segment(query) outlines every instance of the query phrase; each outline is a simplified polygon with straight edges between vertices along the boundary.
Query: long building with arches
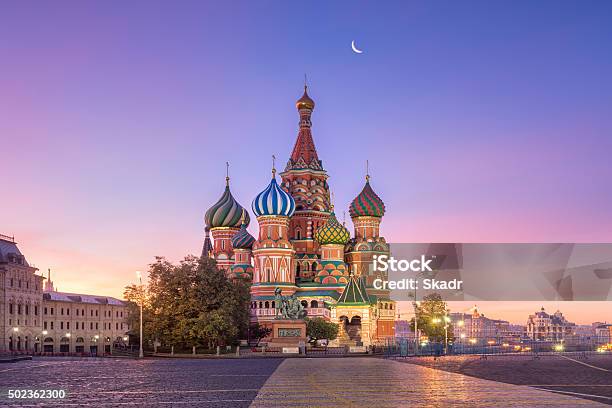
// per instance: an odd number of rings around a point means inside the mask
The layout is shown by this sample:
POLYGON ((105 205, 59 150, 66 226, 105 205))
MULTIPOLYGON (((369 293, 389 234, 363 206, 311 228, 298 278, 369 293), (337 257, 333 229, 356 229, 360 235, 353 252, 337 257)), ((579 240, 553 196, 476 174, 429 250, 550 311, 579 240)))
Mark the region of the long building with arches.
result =
POLYGON ((314 145, 311 118, 315 105, 305 86, 303 95, 296 103, 299 119, 299 128, 294 147, 284 170, 278 175, 273 165, 270 182, 252 201, 251 209, 259 225, 257 239, 248 232, 250 214, 232 195, 228 176, 222 197, 205 213, 205 235, 202 256, 213 258, 230 280, 246 280, 251 286, 251 320, 253 324, 270 325, 276 316, 275 289, 281 289, 283 295, 296 294, 310 317, 321 317, 340 325, 340 333, 336 343, 350 345, 367 345, 379 343, 394 335, 395 302, 390 299, 388 291, 374 289, 373 282, 376 278, 385 278, 381 273, 372 271, 372 260, 375 255, 389 254, 389 247, 379 230, 385 211, 384 203, 371 186, 369 173, 365 178, 365 184, 348 208, 354 227, 353 235, 336 217, 331 198, 328 175, 314 145))
POLYGON ((111 354, 114 346, 127 345, 128 340, 126 336, 129 328, 127 323, 128 309, 126 302, 111 297, 61 292, 55 290, 50 274, 46 278, 37 273, 38 269, 29 263, 19 249, 14 238, 0 234, 0 353, 21 353, 25 354, 38 353, 63 353, 93 355, 111 354))

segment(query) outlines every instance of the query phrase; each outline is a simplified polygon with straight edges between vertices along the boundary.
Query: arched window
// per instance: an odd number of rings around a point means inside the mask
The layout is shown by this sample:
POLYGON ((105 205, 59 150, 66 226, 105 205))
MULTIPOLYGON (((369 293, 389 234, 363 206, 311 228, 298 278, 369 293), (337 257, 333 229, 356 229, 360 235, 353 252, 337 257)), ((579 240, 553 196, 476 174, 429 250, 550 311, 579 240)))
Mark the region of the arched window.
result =
POLYGON ((301 303, 305 309, 306 308, 308 307, 308 302, 306 300, 302 300, 301 303))
POLYGON ((267 301, 265 301, 265 308, 268 309, 269 307, 269 302, 267 301))
POLYGON ((318 305, 318 301, 316 300, 312 300, 311 303, 311 308, 316 308, 320 307, 318 305))
POLYGON ((317 262, 313 262, 311 266, 311 269, 313 272, 316 271, 317 267, 317 262))
POLYGON ((276 308, 275 301, 272 301, 271 304, 271 306, 274 310, 276 308))
POLYGON ((299 263, 297 263, 296 266, 296 277, 300 278, 301 267, 299 263))
POLYGON ((297 228, 295 231, 295 239, 300 240, 301 238, 301 229, 297 228))
POLYGON ((221 249, 224 250, 225 248, 225 240, 221 240, 221 249))
POLYGON ((259 303, 259 308, 262 308, 263 306, 263 304, 261 300, 259 303))

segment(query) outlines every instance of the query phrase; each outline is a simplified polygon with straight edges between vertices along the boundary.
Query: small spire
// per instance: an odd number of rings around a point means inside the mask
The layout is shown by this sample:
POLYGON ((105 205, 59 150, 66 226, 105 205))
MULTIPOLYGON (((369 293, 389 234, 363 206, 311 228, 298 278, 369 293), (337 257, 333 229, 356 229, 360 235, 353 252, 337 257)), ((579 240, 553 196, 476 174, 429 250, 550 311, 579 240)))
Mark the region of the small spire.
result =
POLYGON ((335 199, 334 192, 331 192, 330 209, 332 213, 334 209, 334 203, 335 199))
POLYGON ((307 75, 305 72, 304 77, 304 88, 306 92, 307 89, 307 75))
POLYGON ((229 186, 229 179, 230 181, 229 172, 229 162, 226 162, 226 185, 229 186))
POLYGON ((245 223, 245 210, 243 207, 241 214, 241 225, 244 225, 245 223))
POLYGON ((370 178, 369 169, 369 160, 366 160, 366 174, 365 178, 367 183, 369 183, 370 178))
POLYGON ((343 226, 346 226, 346 210, 343 210, 343 226))
POLYGON ((276 159, 275 155, 272 155, 272 177, 274 180, 276 172, 275 163, 275 159, 276 159))

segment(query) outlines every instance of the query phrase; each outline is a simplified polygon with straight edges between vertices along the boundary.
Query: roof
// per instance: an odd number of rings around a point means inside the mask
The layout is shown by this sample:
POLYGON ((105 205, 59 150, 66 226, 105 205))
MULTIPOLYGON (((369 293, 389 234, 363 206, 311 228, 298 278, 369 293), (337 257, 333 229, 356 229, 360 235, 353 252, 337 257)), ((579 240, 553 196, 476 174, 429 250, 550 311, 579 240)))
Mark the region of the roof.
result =
POLYGON ((353 274, 350 278, 348 283, 338 300, 337 304, 369 304, 369 298, 366 289, 364 281, 362 278, 356 278, 353 274))
POLYGON ((29 266, 23 255, 18 248, 16 242, 11 237, 0 235, 0 263, 16 263, 24 265, 29 266))
POLYGON ((45 291, 43 294, 43 299, 46 300, 67 302, 74 303, 81 303, 105 305, 125 306, 128 304, 121 300, 112 297, 92 295, 50 291, 45 291))

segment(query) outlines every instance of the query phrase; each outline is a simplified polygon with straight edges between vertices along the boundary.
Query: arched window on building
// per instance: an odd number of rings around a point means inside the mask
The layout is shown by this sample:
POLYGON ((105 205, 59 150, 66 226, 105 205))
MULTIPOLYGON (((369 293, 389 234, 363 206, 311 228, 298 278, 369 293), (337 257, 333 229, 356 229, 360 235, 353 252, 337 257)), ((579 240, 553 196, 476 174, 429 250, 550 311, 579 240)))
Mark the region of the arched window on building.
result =
POLYGON ((310 307, 312 308, 316 308, 320 307, 318 305, 318 301, 316 300, 312 300, 311 303, 310 307))
POLYGON ((300 228, 296 228, 295 233, 295 239, 300 240, 302 236, 301 231, 301 229, 300 228))
POLYGON ((269 309, 269 302, 267 301, 265 301, 265 308, 268 309, 269 309))
POLYGON ((305 309, 306 308, 308 307, 308 302, 306 300, 302 300, 301 303, 305 309))
POLYGON ((313 262, 311 266, 311 269, 314 273, 317 269, 317 262, 313 262))

